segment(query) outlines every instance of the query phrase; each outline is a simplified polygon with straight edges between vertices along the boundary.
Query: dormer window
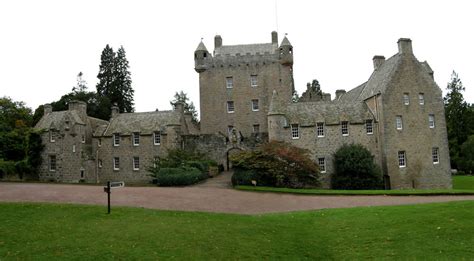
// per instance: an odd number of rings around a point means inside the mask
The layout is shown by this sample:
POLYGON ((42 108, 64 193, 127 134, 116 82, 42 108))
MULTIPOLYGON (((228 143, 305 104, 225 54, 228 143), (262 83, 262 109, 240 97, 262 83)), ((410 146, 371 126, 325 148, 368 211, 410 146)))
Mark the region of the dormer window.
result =
POLYGON ((50 138, 50 142, 55 142, 55 134, 53 130, 50 130, 49 133, 50 138))
POLYGON ((120 135, 119 133, 115 133, 114 135, 113 133, 113 145, 115 146, 119 146, 120 144, 120 135))

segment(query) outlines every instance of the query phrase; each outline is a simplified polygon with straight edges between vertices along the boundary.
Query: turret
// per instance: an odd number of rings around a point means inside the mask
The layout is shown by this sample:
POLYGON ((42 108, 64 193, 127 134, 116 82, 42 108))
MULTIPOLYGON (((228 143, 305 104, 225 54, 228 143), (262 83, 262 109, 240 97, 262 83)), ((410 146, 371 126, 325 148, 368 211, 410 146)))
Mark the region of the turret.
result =
POLYGON ((289 41, 286 36, 283 39, 279 48, 279 53, 280 63, 283 65, 292 65, 293 63, 293 47, 289 41))
POLYGON ((210 54, 202 41, 201 39, 201 41, 196 49, 194 53, 195 67, 196 72, 200 73, 206 70, 207 69, 207 65, 206 61, 210 58, 210 54))
POLYGON ((287 124, 285 115, 283 107, 278 95, 278 91, 274 90, 272 96, 271 103, 270 101, 269 111, 267 115, 269 140, 284 140, 284 128, 287 124))

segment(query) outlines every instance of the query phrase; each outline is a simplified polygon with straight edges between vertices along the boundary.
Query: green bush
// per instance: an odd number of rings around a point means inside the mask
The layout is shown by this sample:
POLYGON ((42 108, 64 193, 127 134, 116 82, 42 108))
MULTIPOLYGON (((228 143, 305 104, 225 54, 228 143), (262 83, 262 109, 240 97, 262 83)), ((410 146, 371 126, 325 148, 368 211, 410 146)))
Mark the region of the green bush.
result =
POLYGON ((11 161, 5 161, 2 159, 0 159, 0 179, 6 178, 9 176, 16 175, 15 162, 11 161))
MULTIPOLYGON (((234 168, 233 170, 234 172, 231 179, 232 183, 233 186, 242 185, 253 185, 252 180, 258 181, 258 175, 256 171, 257 170, 251 170, 238 168, 234 168)), ((259 185, 263 185, 264 184, 260 184, 256 183, 259 185)))
POLYGON ((202 173, 199 169, 195 168, 184 167, 180 168, 161 168, 158 172, 155 178, 157 185, 162 186, 182 186, 194 184, 198 182, 207 178, 207 174, 202 173))
MULTIPOLYGON (((234 175, 240 175, 239 172, 245 170, 253 170, 255 174, 255 179, 259 185, 296 188, 311 187, 315 187, 319 185, 318 177, 319 175, 319 169, 316 163, 311 160, 308 154, 308 151, 291 145, 285 142, 271 141, 252 151, 244 151, 238 154, 232 155, 230 159, 234 168, 234 175)), ((240 177, 235 177, 236 181, 240 180, 240 177)))
POLYGON ((334 157, 335 172, 332 176, 331 183, 333 189, 379 189, 383 188, 383 184, 381 172, 377 165, 374 162, 373 157, 367 149, 361 145, 357 144, 353 144, 349 145, 344 145, 335 152, 334 157))

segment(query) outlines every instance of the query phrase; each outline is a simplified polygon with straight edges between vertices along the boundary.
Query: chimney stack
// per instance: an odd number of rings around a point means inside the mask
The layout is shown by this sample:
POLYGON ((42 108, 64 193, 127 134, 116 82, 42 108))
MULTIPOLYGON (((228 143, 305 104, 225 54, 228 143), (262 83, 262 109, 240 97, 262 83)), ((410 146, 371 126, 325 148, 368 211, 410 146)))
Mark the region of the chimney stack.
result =
POLYGON ((176 102, 174 105, 174 111, 177 111, 181 113, 184 113, 184 103, 180 102, 176 102))
POLYGON ((407 38, 400 38, 397 43, 398 43, 399 54, 413 54, 412 45, 411 39, 407 38))
POLYGON ((52 105, 50 104, 44 104, 43 107, 44 111, 44 115, 45 115, 52 112, 52 105))
POLYGON ((222 39, 220 35, 216 35, 214 39, 215 49, 221 47, 222 45, 222 39))
POLYGON ((385 61, 385 57, 383 56, 377 55, 373 57, 373 62, 374 70, 377 70, 385 61))
POLYGON ((271 35, 272 37, 272 44, 274 44, 278 45, 278 33, 276 31, 272 31, 271 35))
POLYGON ((111 107, 111 118, 113 118, 117 116, 118 114, 119 116, 119 108, 116 103, 111 107))
POLYGON ((347 92, 343 89, 340 89, 336 90, 336 98, 334 99, 339 100, 340 97, 346 93, 347 92))
POLYGON ((68 109, 70 110, 74 110, 78 112, 80 114, 84 116, 88 115, 87 114, 87 105, 85 102, 76 100, 71 100, 68 104, 68 109))

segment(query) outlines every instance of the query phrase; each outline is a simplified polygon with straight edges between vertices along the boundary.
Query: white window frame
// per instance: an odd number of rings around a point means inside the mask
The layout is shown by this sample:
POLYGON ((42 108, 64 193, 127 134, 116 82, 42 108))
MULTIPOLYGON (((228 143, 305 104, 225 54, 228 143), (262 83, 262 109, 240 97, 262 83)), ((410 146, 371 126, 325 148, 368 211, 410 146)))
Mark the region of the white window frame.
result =
POLYGON ((102 140, 100 137, 98 140, 98 147, 101 147, 102 145, 102 140))
POLYGON ((429 124, 429 128, 435 128, 435 118, 434 114, 429 114, 428 119, 429 124))
POLYGON ((342 121, 341 124, 341 130, 342 136, 349 136, 349 122, 347 121, 342 121))
POLYGON ((432 150, 432 160, 433 164, 439 164, 439 148, 437 147, 433 147, 432 150))
POLYGON ((407 106, 408 105, 410 104, 409 93, 403 93, 403 104, 407 106))
POLYGON ((425 104, 424 97, 424 93, 419 93, 418 97, 419 101, 420 106, 421 105, 424 105, 425 104))
POLYGON ((140 133, 138 132, 133 132, 132 135, 132 140, 133 146, 139 146, 140 144, 140 133))
POLYGON ((318 138, 325 137, 325 126, 324 122, 317 122, 316 127, 317 136, 318 138))
POLYGON ((57 169, 57 160, 56 155, 49 155, 49 171, 51 172, 55 172, 57 169))
POLYGON ((326 161, 324 157, 320 157, 322 158, 318 158, 318 163, 320 171, 320 173, 326 173, 326 161))
POLYGON ((76 145, 74 145, 76 144, 72 145, 72 152, 75 153, 76 151, 76 145))
POLYGON ((118 147, 116 146, 120 146, 120 134, 118 133, 114 133, 113 136, 113 146, 118 147))
POLYGON ((134 171, 136 171, 140 169, 140 160, 138 156, 134 156, 132 159, 132 166, 134 171))
POLYGON ((154 145, 160 145, 161 143, 161 131, 155 131, 153 134, 153 141, 154 145))
POLYGON ((234 101, 227 101, 227 113, 234 113, 235 111, 235 106, 234 101), (230 106, 231 105, 233 106, 230 106))
POLYGON ((291 126, 291 135, 292 139, 298 139, 300 138, 299 131, 299 124, 293 124, 289 125, 291 126))
POLYGON ((120 158, 118 157, 113 157, 113 170, 120 170, 120 158))
POLYGON ((50 142, 53 142, 51 143, 55 142, 55 134, 53 130, 50 130, 49 133, 50 142))
POLYGON ((405 168, 407 164, 406 159, 406 152, 404 151, 398 151, 398 164, 399 168, 405 168))
POLYGON ((397 115, 396 118, 396 129, 398 130, 402 130, 403 128, 403 120, 401 115, 397 115))
POLYGON ((366 120, 366 134, 371 135, 369 134, 373 134, 373 120, 366 120))
POLYGON ((251 87, 258 87, 258 80, 257 76, 259 75, 251 75, 250 78, 250 83, 251 87))
POLYGON ((226 88, 228 89, 232 89, 233 87, 233 78, 232 76, 230 77, 226 77, 226 88))
POLYGON ((259 111, 259 100, 257 99, 252 99, 251 102, 252 111, 259 111))
POLYGON ((102 168, 103 167, 103 163, 101 159, 98 159, 98 168, 102 168))
POLYGON ((258 124, 254 124, 252 127, 253 134, 254 133, 259 133, 260 131, 260 125, 258 124))

